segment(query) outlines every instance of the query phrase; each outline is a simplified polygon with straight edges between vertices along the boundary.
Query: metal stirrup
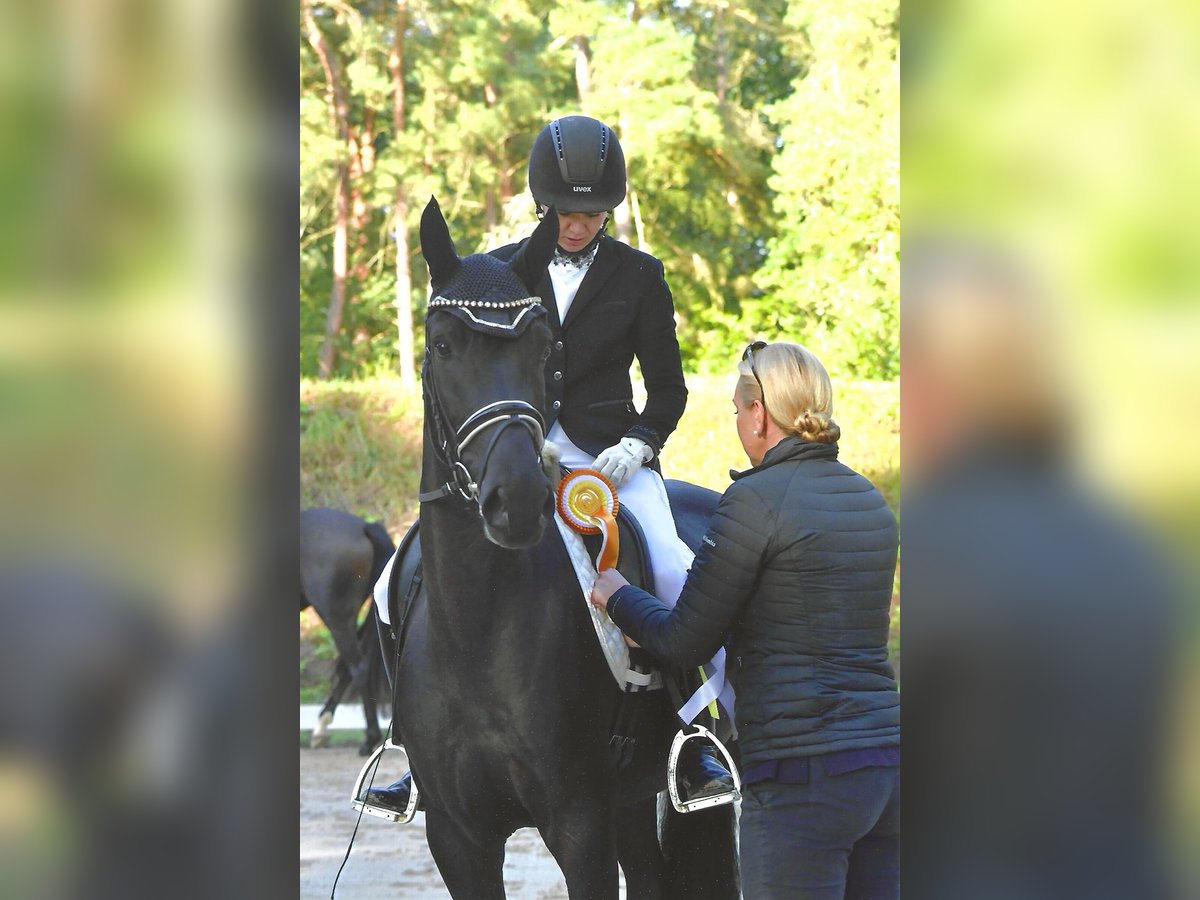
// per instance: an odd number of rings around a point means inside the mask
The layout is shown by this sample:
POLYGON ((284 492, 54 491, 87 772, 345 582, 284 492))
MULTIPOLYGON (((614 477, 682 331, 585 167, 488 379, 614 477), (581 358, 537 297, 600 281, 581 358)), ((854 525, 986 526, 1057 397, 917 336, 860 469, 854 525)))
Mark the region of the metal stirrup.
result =
POLYGON ((364 764, 353 787, 352 796, 352 806, 357 811, 393 822, 408 823, 412 821, 416 814, 419 801, 419 794, 415 779, 409 779, 411 788, 407 805, 402 813, 389 808, 376 805, 363 798, 363 787, 368 778, 368 772, 386 750, 403 750, 403 746, 393 743, 390 737, 371 754, 364 764))
POLYGON ((686 813, 731 803, 740 798, 741 784, 740 777, 731 755, 725 746, 713 733, 703 726, 695 723, 691 726, 696 730, 689 733, 682 729, 676 734, 669 752, 667 778, 668 792, 673 806, 678 813, 686 813), (678 762, 681 751, 686 741, 708 739, 723 755, 734 782, 733 790, 685 802, 680 799, 678 783, 678 762))

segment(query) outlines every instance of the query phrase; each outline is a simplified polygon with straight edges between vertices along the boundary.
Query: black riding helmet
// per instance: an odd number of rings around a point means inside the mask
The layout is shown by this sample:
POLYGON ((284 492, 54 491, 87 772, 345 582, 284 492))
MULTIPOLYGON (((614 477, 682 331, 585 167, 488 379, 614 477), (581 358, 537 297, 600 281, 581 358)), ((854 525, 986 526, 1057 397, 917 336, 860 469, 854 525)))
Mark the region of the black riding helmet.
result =
POLYGON ((606 124, 585 116, 568 116, 553 121, 536 136, 530 155, 528 178, 530 191, 539 206, 551 206, 563 212, 601 213, 612 210, 622 202, 626 193, 626 173, 623 152, 615 133, 606 124))

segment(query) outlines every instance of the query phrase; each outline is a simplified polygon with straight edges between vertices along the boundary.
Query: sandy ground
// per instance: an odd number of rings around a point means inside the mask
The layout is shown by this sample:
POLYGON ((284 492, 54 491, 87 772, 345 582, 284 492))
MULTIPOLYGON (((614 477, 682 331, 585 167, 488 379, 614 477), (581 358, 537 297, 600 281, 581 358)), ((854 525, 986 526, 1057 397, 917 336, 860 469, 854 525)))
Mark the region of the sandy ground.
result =
MULTIPOLYGON (((350 804, 350 793, 363 761, 352 745, 313 750, 300 748, 300 897, 304 900, 328 897, 359 817, 350 804)), ((424 814, 419 813, 413 823, 402 825, 363 815, 352 850, 338 883, 336 896, 340 900, 361 900, 392 897, 419 900, 449 897, 427 847, 424 830, 424 814)), ((521 829, 508 841, 504 873, 508 897, 538 900, 567 897, 562 876, 535 829, 521 829)), ((399 752, 386 754, 374 783, 386 785, 404 772, 404 756, 399 752)))

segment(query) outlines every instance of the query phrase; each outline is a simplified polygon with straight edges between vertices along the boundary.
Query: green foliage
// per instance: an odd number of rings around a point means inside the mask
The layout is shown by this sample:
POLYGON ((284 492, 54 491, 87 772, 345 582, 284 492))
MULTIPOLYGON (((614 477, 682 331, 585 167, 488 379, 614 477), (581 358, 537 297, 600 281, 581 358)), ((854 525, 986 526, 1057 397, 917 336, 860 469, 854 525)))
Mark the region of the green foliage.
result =
POLYGON ((893 0, 753 0, 733 6, 713 0, 629 4, 608 0, 469 0, 447 5, 407 0, 402 4, 314 5, 314 17, 339 61, 348 102, 349 143, 335 133, 326 73, 306 39, 301 46, 301 369, 315 377, 332 289, 334 198, 338 165, 350 165, 355 218, 349 246, 347 299, 336 345, 335 378, 396 369, 396 226, 411 246, 412 297, 399 298, 418 315, 427 278, 416 241, 419 215, 429 195, 438 196, 463 254, 522 236, 535 225, 525 186, 526 158, 535 133, 553 116, 582 112, 607 120, 620 134, 629 165, 631 241, 662 259, 674 294, 682 348, 688 370, 722 370, 750 337, 797 339, 811 345, 832 371, 856 378, 893 378, 897 375, 898 167, 897 3, 893 0), (392 124, 394 89, 389 68, 398 8, 408 11, 402 39, 405 119, 398 134, 392 124), (395 222, 397 196, 405 198, 405 221, 395 222), (590 79, 576 81, 580 64, 590 79))
POLYGON ((839 2, 794 2, 789 16, 811 65, 793 95, 769 108, 768 114, 779 126, 783 146, 775 161, 771 186, 777 191, 776 208, 781 211, 780 227, 760 276, 765 295, 745 305, 745 313, 762 331, 788 334, 810 346, 830 367, 855 377, 890 378, 898 376, 899 224, 899 90, 897 5, 891 0, 839 2))
POLYGON ((416 518, 419 481, 422 409, 419 395, 407 393, 397 379, 352 382, 303 380, 300 389, 301 416, 300 455, 302 507, 327 506, 342 509, 369 519, 381 520, 395 536, 416 518))

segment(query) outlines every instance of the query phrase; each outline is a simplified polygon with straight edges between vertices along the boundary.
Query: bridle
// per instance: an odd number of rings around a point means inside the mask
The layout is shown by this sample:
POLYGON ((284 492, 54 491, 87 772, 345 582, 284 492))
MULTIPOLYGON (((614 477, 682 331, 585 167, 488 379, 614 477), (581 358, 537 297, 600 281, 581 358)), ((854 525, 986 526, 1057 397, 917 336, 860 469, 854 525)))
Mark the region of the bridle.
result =
POLYGON ((472 412, 457 429, 453 429, 442 406, 430 363, 430 353, 427 347, 422 370, 422 378, 430 399, 430 410, 436 434, 435 449, 440 461, 450 474, 449 480, 436 489, 418 494, 420 503, 434 501, 456 493, 463 499, 480 505, 479 486, 485 476, 490 457, 501 435, 511 425, 520 425, 529 431, 539 458, 545 441, 545 424, 541 411, 526 401, 509 399, 492 402, 472 412), (478 479, 473 476, 461 456, 471 442, 495 426, 494 430, 483 454, 478 479))

